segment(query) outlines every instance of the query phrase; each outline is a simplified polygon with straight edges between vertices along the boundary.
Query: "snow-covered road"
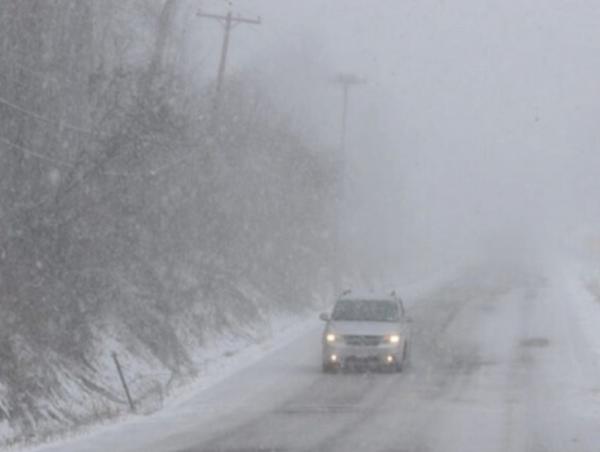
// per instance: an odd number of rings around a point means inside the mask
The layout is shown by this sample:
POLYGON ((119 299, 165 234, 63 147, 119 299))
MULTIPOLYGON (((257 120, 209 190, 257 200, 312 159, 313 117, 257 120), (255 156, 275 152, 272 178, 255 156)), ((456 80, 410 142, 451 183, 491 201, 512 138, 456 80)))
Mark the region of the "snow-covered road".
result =
POLYGON ((582 327, 581 310, 576 309, 568 289, 550 279, 501 286, 457 284, 438 290, 414 303, 410 312, 414 319, 411 364, 402 374, 345 373, 325 376, 320 371, 320 325, 317 321, 306 333, 247 368, 161 414, 65 444, 39 449, 45 452, 69 451, 184 452, 298 451, 397 451, 466 452, 470 451, 593 452, 600 450, 600 371, 597 351, 582 327))

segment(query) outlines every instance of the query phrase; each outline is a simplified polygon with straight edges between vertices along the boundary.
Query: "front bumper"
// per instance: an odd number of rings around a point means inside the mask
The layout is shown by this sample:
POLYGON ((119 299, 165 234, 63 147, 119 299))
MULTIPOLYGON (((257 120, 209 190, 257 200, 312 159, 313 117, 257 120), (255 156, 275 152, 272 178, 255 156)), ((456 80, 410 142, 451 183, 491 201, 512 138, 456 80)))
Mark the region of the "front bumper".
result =
POLYGON ((405 341, 401 340, 398 344, 382 344, 375 346, 354 346, 343 344, 323 344, 323 363, 332 366, 345 366, 350 363, 388 365, 394 365, 402 362, 404 346, 405 341))

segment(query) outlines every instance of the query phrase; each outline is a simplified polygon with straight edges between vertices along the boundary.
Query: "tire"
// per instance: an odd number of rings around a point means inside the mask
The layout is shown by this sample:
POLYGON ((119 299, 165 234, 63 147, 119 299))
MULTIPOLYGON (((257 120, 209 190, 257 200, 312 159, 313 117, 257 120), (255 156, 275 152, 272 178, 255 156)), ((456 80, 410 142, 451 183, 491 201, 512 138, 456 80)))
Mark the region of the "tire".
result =
POLYGON ((394 370, 399 373, 403 371, 406 364, 406 360, 408 356, 408 345, 405 341, 403 349, 402 350, 402 359, 396 363, 395 369, 394 370))
POLYGON ((323 364, 322 362, 322 372, 326 374, 331 374, 335 372, 336 368, 329 363, 324 362, 323 364))
POLYGON ((406 365, 408 358, 408 344, 409 343, 405 342, 403 348, 402 357, 401 361, 396 364, 396 372, 402 372, 404 368, 406 365))

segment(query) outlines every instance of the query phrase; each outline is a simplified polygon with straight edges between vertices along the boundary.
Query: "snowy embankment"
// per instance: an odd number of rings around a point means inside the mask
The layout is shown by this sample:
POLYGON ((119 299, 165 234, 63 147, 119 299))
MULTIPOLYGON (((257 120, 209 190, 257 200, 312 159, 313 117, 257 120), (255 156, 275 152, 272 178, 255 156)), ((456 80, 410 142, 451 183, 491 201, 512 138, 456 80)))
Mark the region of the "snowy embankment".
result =
POLYGON ((92 430, 91 426, 101 424, 117 424, 128 418, 135 419, 161 410, 185 396, 187 392, 197 390, 255 360, 282 341, 302 330, 308 318, 315 318, 314 312, 308 308, 304 311, 293 313, 272 308, 274 304, 260 297, 248 297, 251 312, 236 316, 234 309, 224 310, 218 313, 190 313, 159 322, 154 318, 134 321, 116 316, 93 325, 93 346, 73 356, 54 354, 40 357, 31 346, 23 341, 19 356, 24 369, 42 369, 33 374, 23 371, 21 386, 16 387, 0 383, 0 411, 7 413, 17 391, 27 394, 28 400, 18 418, 7 419, 0 417, 0 447, 20 447, 79 434, 92 430), (118 358, 135 404, 137 416, 129 416, 129 407, 113 358, 113 352, 118 358), (204 326, 199 334, 198 318, 204 326))
POLYGON ((142 439, 153 431, 165 420, 176 418, 182 406, 202 392, 230 376, 240 372, 260 360, 266 355, 284 347, 306 333, 308 329, 314 328, 318 321, 315 313, 308 311, 303 314, 277 314, 257 332, 257 338, 244 337, 233 334, 226 334, 214 339, 210 345, 196 351, 195 357, 201 370, 196 378, 189 384, 181 386, 170 394, 159 411, 148 416, 128 415, 55 437, 45 444, 18 446, 9 450, 34 452, 79 451, 91 445, 97 446, 98 450, 108 450, 103 446, 108 443, 127 444, 134 439, 142 439))

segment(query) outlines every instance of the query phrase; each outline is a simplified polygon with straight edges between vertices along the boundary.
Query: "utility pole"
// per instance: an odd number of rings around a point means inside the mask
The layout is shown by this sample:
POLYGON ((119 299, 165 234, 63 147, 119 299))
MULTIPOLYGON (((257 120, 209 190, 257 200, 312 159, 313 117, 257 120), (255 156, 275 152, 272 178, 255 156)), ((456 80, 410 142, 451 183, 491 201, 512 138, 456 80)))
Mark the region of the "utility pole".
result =
POLYGON ((338 182, 338 196, 337 209, 334 230, 334 266, 333 283, 336 296, 343 290, 342 283, 343 254, 341 244, 341 227, 343 223, 342 218, 342 207, 345 196, 346 174, 345 155, 347 138, 348 122, 349 100, 350 88, 367 83, 364 79, 353 74, 341 73, 334 79, 334 83, 338 84, 342 89, 343 99, 342 110, 340 142, 337 159, 337 164, 339 165, 340 179, 338 182))
POLYGON ((199 11, 197 14, 198 17, 212 19, 219 21, 224 27, 224 34, 218 73, 216 92, 218 101, 224 80, 226 71, 227 60, 229 49, 231 32, 238 24, 245 24, 260 25, 263 20, 259 17, 255 19, 246 18, 238 15, 234 16, 232 12, 230 11, 225 15, 206 13, 199 11))
MULTIPOLYGON (((342 87, 343 93, 343 99, 342 120, 340 144, 340 153, 343 154, 346 148, 347 126, 347 121, 349 101, 349 92, 350 88, 359 85, 367 83, 364 79, 352 74, 339 74, 333 81, 342 87)), ((343 155, 339 156, 343 158, 343 155)))

